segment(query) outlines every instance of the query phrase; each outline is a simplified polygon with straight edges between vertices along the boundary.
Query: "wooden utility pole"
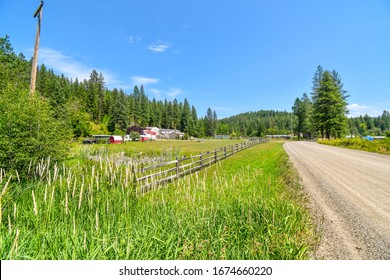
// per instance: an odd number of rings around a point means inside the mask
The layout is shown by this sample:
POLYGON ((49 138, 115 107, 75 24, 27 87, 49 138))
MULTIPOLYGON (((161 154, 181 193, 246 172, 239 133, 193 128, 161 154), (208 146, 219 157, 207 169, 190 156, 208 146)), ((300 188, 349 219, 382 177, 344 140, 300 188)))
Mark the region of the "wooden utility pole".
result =
POLYGON ((38 22, 37 27, 35 44, 32 65, 31 77, 30 86, 30 91, 31 95, 34 95, 36 84, 37 67, 38 61, 38 53, 40 37, 41 22, 42 16, 42 8, 45 2, 41 1, 41 3, 34 14, 34 18, 38 16, 38 22))

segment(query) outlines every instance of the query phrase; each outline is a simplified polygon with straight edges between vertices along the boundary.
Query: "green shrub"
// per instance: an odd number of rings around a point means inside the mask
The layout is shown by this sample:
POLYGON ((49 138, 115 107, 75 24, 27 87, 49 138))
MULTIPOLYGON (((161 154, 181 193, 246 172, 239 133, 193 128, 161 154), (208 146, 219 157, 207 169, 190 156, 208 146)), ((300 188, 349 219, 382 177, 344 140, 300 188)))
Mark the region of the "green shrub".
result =
POLYGON ((129 135, 130 135, 130 138, 134 141, 136 141, 140 139, 140 135, 139 133, 135 131, 131 131, 129 135))
POLYGON ((0 90, 0 168, 7 170, 18 170, 21 175, 25 175, 27 168, 31 163, 44 159, 51 158, 52 162, 59 161, 65 159, 69 151, 72 134, 69 127, 61 121, 54 118, 51 110, 47 102, 37 94, 32 97, 27 89, 18 89, 9 85, 0 90))

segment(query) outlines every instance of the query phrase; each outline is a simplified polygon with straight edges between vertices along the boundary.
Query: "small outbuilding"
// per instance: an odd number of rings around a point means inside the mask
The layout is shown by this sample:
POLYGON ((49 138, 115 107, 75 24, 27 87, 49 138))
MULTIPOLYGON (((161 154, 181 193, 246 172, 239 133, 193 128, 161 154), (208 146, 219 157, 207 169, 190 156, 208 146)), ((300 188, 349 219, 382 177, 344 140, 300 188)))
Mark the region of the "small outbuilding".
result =
POLYGON ((112 144, 120 144, 124 141, 123 140, 122 136, 118 136, 114 135, 109 137, 111 138, 109 140, 111 145, 112 144))

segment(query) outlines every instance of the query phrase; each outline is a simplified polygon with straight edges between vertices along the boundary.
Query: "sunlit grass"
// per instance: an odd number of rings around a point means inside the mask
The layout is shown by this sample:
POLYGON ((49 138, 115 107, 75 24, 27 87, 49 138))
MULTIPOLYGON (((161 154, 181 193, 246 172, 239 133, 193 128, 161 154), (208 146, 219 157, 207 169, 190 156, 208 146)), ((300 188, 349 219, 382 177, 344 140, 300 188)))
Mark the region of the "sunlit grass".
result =
POLYGON ((318 143, 323 144, 346 148, 365 151, 369 152, 373 152, 383 154, 390 155, 390 138, 387 138, 383 140, 368 141, 368 140, 357 138, 354 138, 350 139, 345 139, 323 140, 318 140, 318 143))
POLYGON ((36 180, 26 183, 19 183, 16 179, 7 180, 12 176, 1 171, 0 182, 1 190, 1 220, 0 243, 2 259, 307 259, 313 239, 313 232, 308 214, 304 207, 294 175, 291 175, 287 157, 280 143, 266 143, 244 150, 210 168, 143 195, 136 195, 133 175, 130 167, 107 161, 88 161, 68 167, 63 166, 50 170, 40 167, 36 180))
POLYGON ((245 140, 232 140, 228 139, 224 140, 203 140, 163 140, 143 142, 136 141, 134 142, 127 142, 120 144, 113 145, 111 144, 101 144, 85 145, 77 143, 74 143, 72 147, 72 156, 77 157, 81 154, 87 153, 92 154, 110 154, 123 152, 127 156, 151 155, 164 153, 166 154, 183 156, 184 155, 192 155, 202 153, 213 150, 243 142, 245 140))

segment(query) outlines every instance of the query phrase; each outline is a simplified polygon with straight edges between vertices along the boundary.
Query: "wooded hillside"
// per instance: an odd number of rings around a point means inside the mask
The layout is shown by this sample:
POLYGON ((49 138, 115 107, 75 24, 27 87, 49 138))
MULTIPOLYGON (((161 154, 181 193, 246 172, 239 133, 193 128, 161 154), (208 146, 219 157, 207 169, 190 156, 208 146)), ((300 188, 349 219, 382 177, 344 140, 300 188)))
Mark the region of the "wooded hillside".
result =
MULTIPOLYGON (((185 99, 181 103, 177 99, 171 100, 163 100, 149 99, 144 90, 143 85, 135 86, 133 92, 127 93, 120 89, 108 89, 105 84, 103 75, 93 69, 88 80, 72 80, 62 75, 58 75, 44 65, 40 65, 38 69, 36 89, 39 95, 47 99, 55 113, 55 117, 65 120, 72 128, 75 137, 86 136, 90 134, 109 133, 124 134, 128 126, 136 124, 142 127, 153 126, 164 128, 178 129, 190 136, 202 137, 215 135, 217 115, 215 111, 208 110, 205 116, 199 118, 196 108, 185 99)), ((16 55, 13 50, 8 36, 0 39, 0 90, 8 84, 12 84, 19 88, 28 88, 30 80, 31 60, 27 61, 23 54, 16 55)))

